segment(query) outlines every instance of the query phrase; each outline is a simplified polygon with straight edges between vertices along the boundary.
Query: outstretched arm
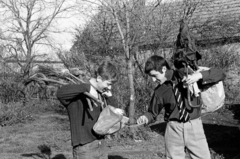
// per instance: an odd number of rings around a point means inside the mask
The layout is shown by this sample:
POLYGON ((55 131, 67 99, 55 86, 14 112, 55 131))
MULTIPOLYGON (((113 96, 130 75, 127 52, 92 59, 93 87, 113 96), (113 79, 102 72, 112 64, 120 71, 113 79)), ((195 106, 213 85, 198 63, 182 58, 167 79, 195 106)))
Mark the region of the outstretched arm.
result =
POLYGON ((144 124, 148 124, 154 121, 159 114, 163 107, 163 103, 161 101, 154 92, 154 96, 153 94, 148 110, 148 111, 143 114, 145 115, 140 116, 137 120, 137 122, 139 125, 144 124))

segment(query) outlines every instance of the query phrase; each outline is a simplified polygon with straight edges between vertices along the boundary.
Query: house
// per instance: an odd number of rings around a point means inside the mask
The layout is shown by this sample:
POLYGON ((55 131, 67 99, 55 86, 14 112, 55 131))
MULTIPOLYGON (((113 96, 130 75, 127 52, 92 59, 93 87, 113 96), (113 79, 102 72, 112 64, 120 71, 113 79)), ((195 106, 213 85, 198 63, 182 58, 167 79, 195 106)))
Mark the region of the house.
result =
POLYGON ((140 50, 148 50, 152 48, 170 48, 174 47, 174 43, 176 40, 177 35, 179 31, 179 23, 180 19, 184 16, 184 9, 188 5, 190 12, 192 12, 188 18, 188 24, 190 29, 195 35, 197 45, 204 48, 219 45, 223 45, 233 43, 240 43, 240 0, 199 0, 195 2, 193 0, 192 4, 184 4, 182 0, 178 1, 172 1, 158 6, 159 8, 155 10, 153 14, 158 14, 156 15, 165 14, 159 20, 163 22, 159 30, 155 31, 150 32, 148 42, 147 44, 140 46, 140 50), (152 39, 153 34, 159 34, 156 32, 167 30, 165 26, 169 26, 169 30, 167 34, 162 34, 162 37, 166 36, 166 38, 159 39, 152 39))

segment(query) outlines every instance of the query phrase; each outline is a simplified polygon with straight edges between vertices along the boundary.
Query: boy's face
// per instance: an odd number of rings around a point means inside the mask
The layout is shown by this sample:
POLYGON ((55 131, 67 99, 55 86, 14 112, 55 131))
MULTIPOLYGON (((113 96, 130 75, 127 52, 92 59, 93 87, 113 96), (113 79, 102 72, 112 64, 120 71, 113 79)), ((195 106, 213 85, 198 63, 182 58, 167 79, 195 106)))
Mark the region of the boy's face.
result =
POLYGON ((99 75, 97 78, 97 83, 99 91, 102 91, 111 90, 112 86, 112 81, 110 80, 103 80, 99 75))
POLYGON ((157 82, 161 84, 165 82, 166 80, 165 74, 166 72, 166 67, 164 66, 163 65, 162 72, 161 74, 160 72, 155 70, 151 70, 149 73, 149 77, 150 75, 151 77, 153 81, 153 82, 157 82))

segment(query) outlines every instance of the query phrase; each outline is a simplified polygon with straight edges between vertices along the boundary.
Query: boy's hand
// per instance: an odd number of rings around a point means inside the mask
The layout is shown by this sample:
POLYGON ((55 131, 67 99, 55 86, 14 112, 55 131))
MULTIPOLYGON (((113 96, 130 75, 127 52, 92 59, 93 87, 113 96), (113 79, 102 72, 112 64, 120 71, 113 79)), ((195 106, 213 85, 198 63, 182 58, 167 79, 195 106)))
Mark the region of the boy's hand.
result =
POLYGON ((102 94, 107 97, 111 97, 112 95, 111 91, 109 89, 108 91, 104 91, 102 94))
POLYGON ((140 116, 137 120, 137 124, 140 125, 144 124, 148 124, 148 118, 144 115, 140 116))
POLYGON ((199 72, 197 72, 191 75, 186 76, 188 77, 185 76, 182 81, 183 82, 184 82, 189 85, 190 84, 191 84, 200 80, 201 78, 202 80, 202 74, 199 72))
POLYGON ((114 112, 118 114, 123 115, 125 114, 124 110, 119 108, 115 108, 114 111, 114 112))

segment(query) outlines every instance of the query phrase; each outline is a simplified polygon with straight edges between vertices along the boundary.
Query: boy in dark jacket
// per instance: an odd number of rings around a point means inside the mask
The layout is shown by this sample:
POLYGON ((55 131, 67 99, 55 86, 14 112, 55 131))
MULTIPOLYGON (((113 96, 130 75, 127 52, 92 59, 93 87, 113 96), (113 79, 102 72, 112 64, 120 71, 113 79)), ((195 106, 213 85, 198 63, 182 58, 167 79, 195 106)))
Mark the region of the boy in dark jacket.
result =
MULTIPOLYGON (((201 107, 190 107, 187 101, 187 92, 183 85, 184 84, 188 85, 197 82, 199 87, 205 85, 212 83, 217 83, 225 78, 223 71, 218 69, 213 68, 209 70, 200 72, 194 73, 180 80, 184 81, 180 81, 176 80, 180 77, 181 72, 175 71, 170 68, 168 64, 164 58, 160 56, 154 55, 148 59, 145 65, 145 73, 152 77, 153 81, 160 83, 155 89, 147 112, 143 115, 138 118, 137 121, 138 124, 148 124, 154 121, 159 114, 163 107, 165 109, 165 113, 164 118, 167 123, 165 133, 165 137, 166 159, 185 159, 185 148, 189 150, 190 156, 193 159, 210 159, 210 154, 208 146, 204 132, 202 123, 200 115, 201 115, 201 107)), ((190 99, 193 105, 201 104, 198 97, 190 99)))
MULTIPOLYGON (((66 108, 69 116, 71 133, 71 137, 73 149, 73 159, 107 159, 107 154, 105 153, 104 146, 102 142, 103 136, 97 134, 93 131, 93 127, 97 120, 101 112, 101 105, 90 99, 91 102, 87 101, 87 96, 83 93, 88 91, 91 95, 100 100, 110 105, 115 106, 116 104, 112 97, 105 99, 104 92, 106 90, 111 90, 112 85, 117 79, 117 70, 113 64, 105 60, 99 67, 96 71, 95 76, 89 80, 89 83, 77 84, 73 84, 65 85, 60 88, 57 93, 57 97, 59 100, 66 108), (90 105, 92 105, 93 110, 90 109, 90 105)), ((118 109, 119 113, 124 114, 123 110, 118 109)))

